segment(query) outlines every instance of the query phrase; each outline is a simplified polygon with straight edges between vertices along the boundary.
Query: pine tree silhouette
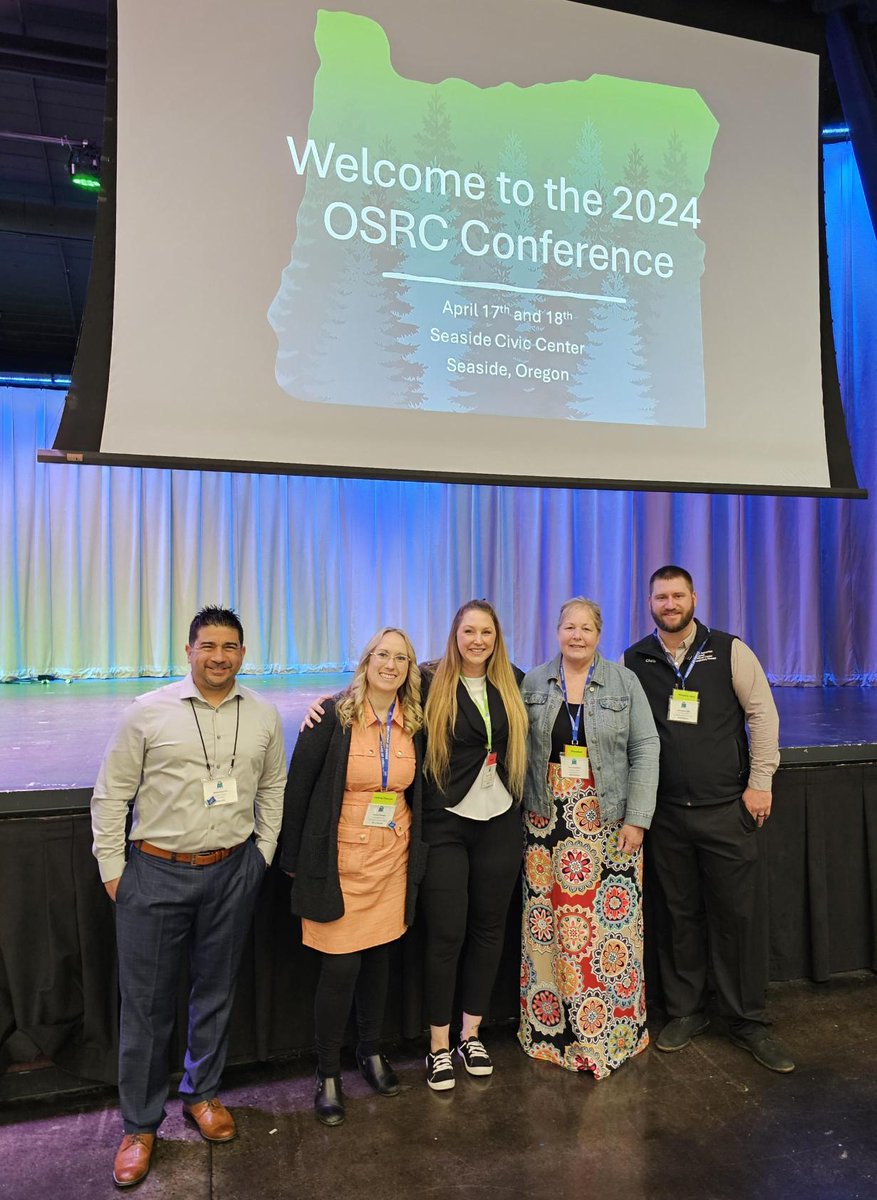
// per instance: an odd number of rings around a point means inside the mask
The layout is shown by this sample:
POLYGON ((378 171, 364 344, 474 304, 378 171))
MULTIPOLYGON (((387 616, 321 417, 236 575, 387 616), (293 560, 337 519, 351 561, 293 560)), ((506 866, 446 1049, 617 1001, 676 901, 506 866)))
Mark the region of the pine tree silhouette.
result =
MULTIPOLYGON (((433 284, 408 280, 398 292, 407 309, 405 319, 412 332, 402 337, 406 360, 419 372, 420 408, 431 411, 465 411, 457 389, 459 380, 447 371, 447 358, 460 356, 453 353, 454 347, 430 340, 430 329, 447 325, 442 311, 445 304, 462 304, 470 299, 465 289, 448 284, 433 284)), ((465 273, 458 259, 459 210, 456 197, 421 191, 408 197, 408 209, 413 213, 416 225, 427 214, 444 220, 447 245, 442 251, 433 251, 420 244, 400 246, 400 271, 410 275, 461 281, 465 273)), ((452 124, 445 102, 437 88, 429 91, 419 126, 413 140, 423 165, 449 169, 457 163, 452 124)), ((454 324, 455 330, 464 331, 471 327, 472 321, 461 317, 454 324)), ((439 225, 434 221, 429 227, 430 239, 437 239, 439 225)))
POLYGON ((308 176, 305 193, 298 210, 295 239, 289 263, 282 273, 279 289, 268 311, 268 319, 277 336, 278 344, 275 372, 279 386, 298 399, 317 401, 326 399, 319 347, 324 317, 330 309, 336 282, 342 274, 347 245, 331 240, 323 226, 323 214, 330 197, 329 185, 314 173, 308 176))
MULTIPOLYGON (((412 309, 406 298, 406 288, 403 281, 386 277, 386 273, 398 273, 402 268, 404 257, 402 250, 392 244, 389 235, 383 242, 372 247, 372 259, 383 290, 384 297, 380 310, 384 318, 384 338, 390 349, 387 371, 385 402, 388 406, 422 407, 424 398, 421 388, 424 368, 415 360, 415 347, 413 343, 416 327, 410 318, 412 309)), ((384 213, 392 204, 392 193, 374 183, 364 194, 362 203, 380 208, 384 213)), ((386 137, 376 151, 376 157, 396 162, 395 147, 386 137)))
POLYGON ((680 219, 694 193, 684 144, 675 129, 669 136, 658 172, 655 189, 659 213, 670 213, 672 203, 661 195, 673 196, 678 203, 672 218, 677 224, 656 224, 656 246, 673 256, 673 277, 665 280, 654 276, 642 282, 640 307, 648 360, 652 374, 656 421, 663 425, 702 425, 705 418, 700 282, 704 267, 704 244, 690 222, 680 219))
POLYGON ((385 294, 371 249, 358 238, 348 242, 342 277, 337 281, 322 323, 323 329, 318 345, 320 386, 327 401, 340 404, 383 407, 405 403, 404 394, 388 395, 388 382, 397 361, 392 333, 387 329, 383 305, 385 294))
POLYGON ((570 415, 587 420, 618 423, 653 424, 653 407, 647 373, 645 369, 635 303, 632 299, 627 281, 621 273, 611 273, 604 281, 604 294, 608 297, 625 298, 627 304, 599 303, 592 308, 589 351, 576 380, 582 399, 573 402, 570 415))

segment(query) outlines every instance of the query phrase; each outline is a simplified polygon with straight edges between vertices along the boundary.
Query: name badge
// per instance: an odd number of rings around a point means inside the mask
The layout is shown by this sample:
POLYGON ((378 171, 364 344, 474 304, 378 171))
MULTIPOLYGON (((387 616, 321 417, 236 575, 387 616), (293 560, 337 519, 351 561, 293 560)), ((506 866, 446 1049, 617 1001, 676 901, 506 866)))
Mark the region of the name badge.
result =
POLYGON ((373 793, 364 816, 363 825, 371 827, 393 828, 397 796, 397 792, 385 791, 380 791, 373 793))
POLYGON ((668 720, 673 721, 696 724, 698 720, 699 708, 699 693, 695 691, 689 691, 677 688, 673 690, 669 701, 668 714, 668 720))
POLYGON ((565 745, 563 753, 560 757, 561 777, 567 779, 585 780, 589 778, 590 771, 588 751, 587 747, 574 745, 565 745))
POLYGON ((486 789, 493 787, 496 778, 497 760, 497 756, 496 752, 491 752, 487 754, 481 777, 481 787, 486 789))
POLYGON ((236 780, 232 778, 222 778, 218 779, 202 779, 202 789, 204 806, 210 808, 237 803, 238 798, 236 780))

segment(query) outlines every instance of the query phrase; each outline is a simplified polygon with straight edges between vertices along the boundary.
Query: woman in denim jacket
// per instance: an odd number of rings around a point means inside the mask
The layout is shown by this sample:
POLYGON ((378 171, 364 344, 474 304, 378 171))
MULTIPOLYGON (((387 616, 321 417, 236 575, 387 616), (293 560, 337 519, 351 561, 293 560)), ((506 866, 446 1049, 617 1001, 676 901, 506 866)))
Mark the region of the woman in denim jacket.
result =
POLYGON ((523 803, 526 835, 519 1042, 527 1053, 571 1070, 590 1071, 599 1080, 648 1045, 642 959, 642 840, 654 810, 658 775, 659 741, 648 702, 635 675, 624 667, 602 658, 597 650, 602 623, 599 607, 582 596, 563 604, 557 628, 560 655, 526 674, 521 689, 529 720, 528 770, 523 803))

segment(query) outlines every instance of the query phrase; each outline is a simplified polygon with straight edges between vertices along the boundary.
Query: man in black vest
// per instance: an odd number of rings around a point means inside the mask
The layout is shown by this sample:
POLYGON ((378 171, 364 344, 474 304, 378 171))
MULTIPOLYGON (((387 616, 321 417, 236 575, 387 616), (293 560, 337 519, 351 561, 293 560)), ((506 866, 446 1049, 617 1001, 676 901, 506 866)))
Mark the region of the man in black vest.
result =
POLYGON ((696 598, 690 573, 672 564, 658 569, 650 579, 649 607, 657 630, 625 651, 624 664, 640 678, 662 739, 657 807, 648 838, 649 853, 666 902, 670 926, 658 945, 661 975, 669 1021, 657 1038, 657 1049, 667 1052, 680 1050, 709 1025, 706 1008, 708 968, 715 987, 717 1007, 733 1043, 749 1051, 758 1062, 776 1072, 792 1072, 795 1064, 787 1050, 769 1033, 765 1011, 767 957, 758 891, 758 833, 770 814, 772 777, 779 763, 778 716, 764 672, 751 649, 733 635, 708 628, 694 618, 696 598))

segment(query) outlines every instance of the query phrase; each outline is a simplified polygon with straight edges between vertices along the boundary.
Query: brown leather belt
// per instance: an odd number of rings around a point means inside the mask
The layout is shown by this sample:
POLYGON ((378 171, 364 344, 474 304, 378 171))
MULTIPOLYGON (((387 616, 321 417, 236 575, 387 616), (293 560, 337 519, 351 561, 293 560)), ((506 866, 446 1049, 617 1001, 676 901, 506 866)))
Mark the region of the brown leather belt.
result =
POLYGON ((243 842, 229 848, 191 853, 172 852, 154 845, 146 841, 139 840, 131 843, 143 853, 167 861, 200 867, 212 865, 227 858, 247 844, 243 842))

